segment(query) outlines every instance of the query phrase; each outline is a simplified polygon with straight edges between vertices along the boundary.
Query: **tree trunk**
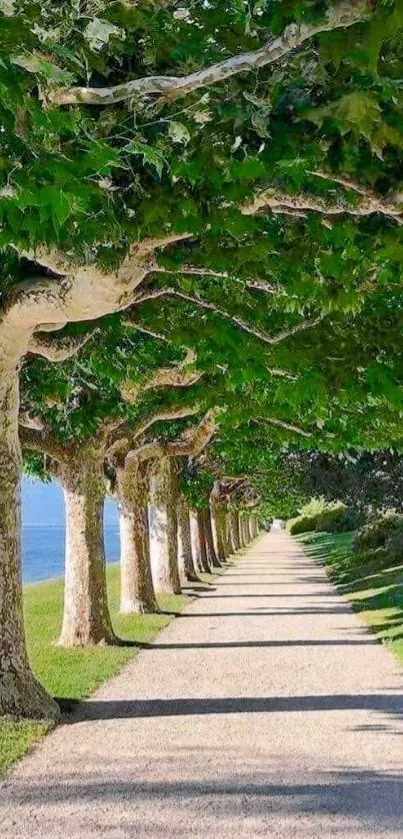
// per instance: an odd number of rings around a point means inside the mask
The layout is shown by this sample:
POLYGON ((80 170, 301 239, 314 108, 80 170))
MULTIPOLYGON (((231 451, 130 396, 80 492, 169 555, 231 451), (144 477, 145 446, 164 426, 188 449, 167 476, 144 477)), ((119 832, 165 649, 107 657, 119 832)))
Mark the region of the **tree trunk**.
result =
POLYGON ((227 539, 229 547, 230 553, 233 554, 236 552, 236 544, 234 538, 232 523, 231 517, 231 513, 229 511, 227 514, 227 539))
POLYGON ((222 502, 214 501, 213 504, 214 515, 217 544, 217 556, 220 561, 224 562, 229 555, 226 537, 226 515, 225 506, 222 502))
POLYGON ((199 523, 197 510, 190 510, 190 518, 191 540, 192 549, 195 565, 199 573, 206 573, 206 560, 203 564, 202 545, 200 538, 199 523))
POLYGON ((240 547, 239 517, 237 510, 231 509, 229 514, 230 520, 231 540, 233 547, 234 552, 238 551, 240 547))
POLYGON ((217 568, 221 567, 221 564, 217 557, 214 545, 210 507, 203 509, 203 516, 205 539, 207 558, 208 563, 212 568, 216 567, 217 568))
POLYGON ((200 548, 200 561, 202 570, 206 573, 211 573, 211 567, 208 559, 205 526, 205 511, 202 509, 197 509, 196 515, 197 519, 198 536, 200 548))
POLYGON ((103 523, 104 490, 102 476, 102 463, 92 450, 82 450, 61 467, 59 475, 64 492, 66 515, 65 576, 63 623, 58 645, 69 647, 119 643, 113 631, 109 611, 107 593, 103 523))
POLYGON ((212 530, 213 538, 213 542, 216 555, 220 562, 219 555, 218 541, 217 532, 217 525, 215 517, 215 507, 214 500, 210 495, 210 510, 212 530))
POLYGON ((20 532, 20 495, 21 455, 18 434, 18 416, 19 406, 18 371, 7 371, 0 384, 0 460, 1 480, 0 503, 0 715, 10 715, 38 719, 55 719, 60 715, 58 706, 35 679, 30 667, 26 650, 22 604, 20 532))
POLYGON ((178 492, 178 480, 176 464, 171 458, 164 458, 154 465, 151 476, 150 489, 150 542, 151 564, 153 580, 156 591, 172 594, 179 594, 181 590, 178 566, 177 502, 178 492))
POLYGON ((227 551, 229 556, 233 554, 235 551, 233 544, 232 546, 231 535, 230 516, 228 511, 228 507, 226 504, 225 511, 225 536, 227 547, 227 551))
POLYGON ((240 539, 241 547, 245 547, 247 543, 246 539, 245 524, 245 517, 242 513, 239 518, 240 532, 240 539))
POLYGON ((246 513, 243 517, 244 540, 246 546, 248 545, 250 540, 248 524, 248 519, 246 513))
POLYGON ((193 558, 191 534, 189 508, 184 498, 180 498, 178 505, 178 544, 179 568, 183 570, 183 575, 185 582, 200 582, 194 562, 193 558))
POLYGON ((147 471, 147 466, 134 461, 129 468, 117 469, 117 494, 119 501, 121 553, 120 564, 121 577, 120 608, 121 613, 154 613, 159 611, 153 584, 150 559, 148 514, 147 505, 149 489, 147 471))

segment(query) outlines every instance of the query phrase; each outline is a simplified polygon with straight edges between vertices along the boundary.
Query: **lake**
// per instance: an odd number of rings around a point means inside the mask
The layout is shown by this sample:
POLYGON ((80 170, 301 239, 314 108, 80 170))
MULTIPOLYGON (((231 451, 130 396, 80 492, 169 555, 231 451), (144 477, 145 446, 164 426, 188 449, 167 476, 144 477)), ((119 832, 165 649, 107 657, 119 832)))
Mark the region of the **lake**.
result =
MULTIPOLYGON (((22 483, 22 553, 23 583, 35 582, 64 575, 64 541, 65 537, 63 493, 60 486, 54 481, 43 483, 25 478, 22 483)), ((119 557, 119 530, 116 504, 107 499, 105 503, 104 519, 105 533, 105 543, 107 562, 117 561, 119 557)))
MULTIPOLYGON (((64 525, 46 525, 24 524, 22 528, 22 551, 23 583, 30 583, 55 577, 60 577, 64 575, 64 525)), ((107 524, 105 528, 105 543, 107 562, 117 561, 119 557, 119 532, 117 524, 107 524)))

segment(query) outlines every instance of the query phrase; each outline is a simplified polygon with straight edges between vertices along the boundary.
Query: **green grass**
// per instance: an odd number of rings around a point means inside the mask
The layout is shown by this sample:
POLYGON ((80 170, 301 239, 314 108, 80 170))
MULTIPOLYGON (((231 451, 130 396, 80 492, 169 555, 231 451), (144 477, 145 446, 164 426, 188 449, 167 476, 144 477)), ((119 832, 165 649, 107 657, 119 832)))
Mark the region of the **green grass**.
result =
POLYGON ((306 554, 325 567, 332 581, 339 585, 355 610, 359 612, 365 623, 382 643, 386 644, 399 661, 403 664, 403 566, 392 562, 386 567, 376 563, 359 564, 352 548, 353 533, 332 534, 328 533, 308 533, 298 537, 298 541, 302 544, 306 554))
MULTIPOLYGON (((65 649, 52 645, 60 632, 63 600, 63 580, 55 580, 24 587, 24 607, 28 648, 32 667, 37 677, 53 696, 63 700, 62 707, 67 712, 79 701, 91 695, 95 688, 114 675, 138 652, 139 647, 101 647, 65 649)), ((179 614, 191 598, 184 595, 159 597, 159 604, 164 614, 139 616, 135 615, 119 615, 119 568, 117 564, 109 566, 107 570, 109 601, 114 628, 118 636, 139 645, 152 641, 162 628, 166 626, 175 614, 179 614)), ((25 753, 49 730, 49 726, 40 722, 3 720, 0 724, 0 774, 25 753)))

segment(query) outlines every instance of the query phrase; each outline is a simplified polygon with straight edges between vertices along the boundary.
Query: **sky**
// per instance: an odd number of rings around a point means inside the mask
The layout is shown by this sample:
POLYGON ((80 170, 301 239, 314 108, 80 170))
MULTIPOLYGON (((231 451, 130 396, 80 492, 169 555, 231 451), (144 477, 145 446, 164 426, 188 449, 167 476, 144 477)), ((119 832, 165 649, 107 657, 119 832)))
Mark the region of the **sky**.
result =
MULTIPOLYGON (((24 477, 22 487, 22 519, 23 525, 37 525, 48 526, 63 525, 64 521, 64 506, 62 490, 56 482, 44 483, 26 478, 24 477)), ((108 500, 105 505, 105 520, 106 524, 115 524, 117 520, 116 504, 108 500)))

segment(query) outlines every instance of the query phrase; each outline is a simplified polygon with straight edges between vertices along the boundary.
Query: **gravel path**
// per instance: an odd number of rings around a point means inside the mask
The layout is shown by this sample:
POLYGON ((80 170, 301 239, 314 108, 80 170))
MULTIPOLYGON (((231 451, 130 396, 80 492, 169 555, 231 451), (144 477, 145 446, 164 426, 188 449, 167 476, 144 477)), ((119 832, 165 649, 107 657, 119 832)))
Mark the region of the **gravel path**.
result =
POLYGON ((403 837, 403 675, 387 651, 373 640, 323 574, 287 535, 264 535, 242 559, 209 588, 116 678, 86 702, 71 724, 59 728, 28 758, 21 762, 0 789, 0 837, 49 839, 155 837, 278 837, 282 839, 403 837))

